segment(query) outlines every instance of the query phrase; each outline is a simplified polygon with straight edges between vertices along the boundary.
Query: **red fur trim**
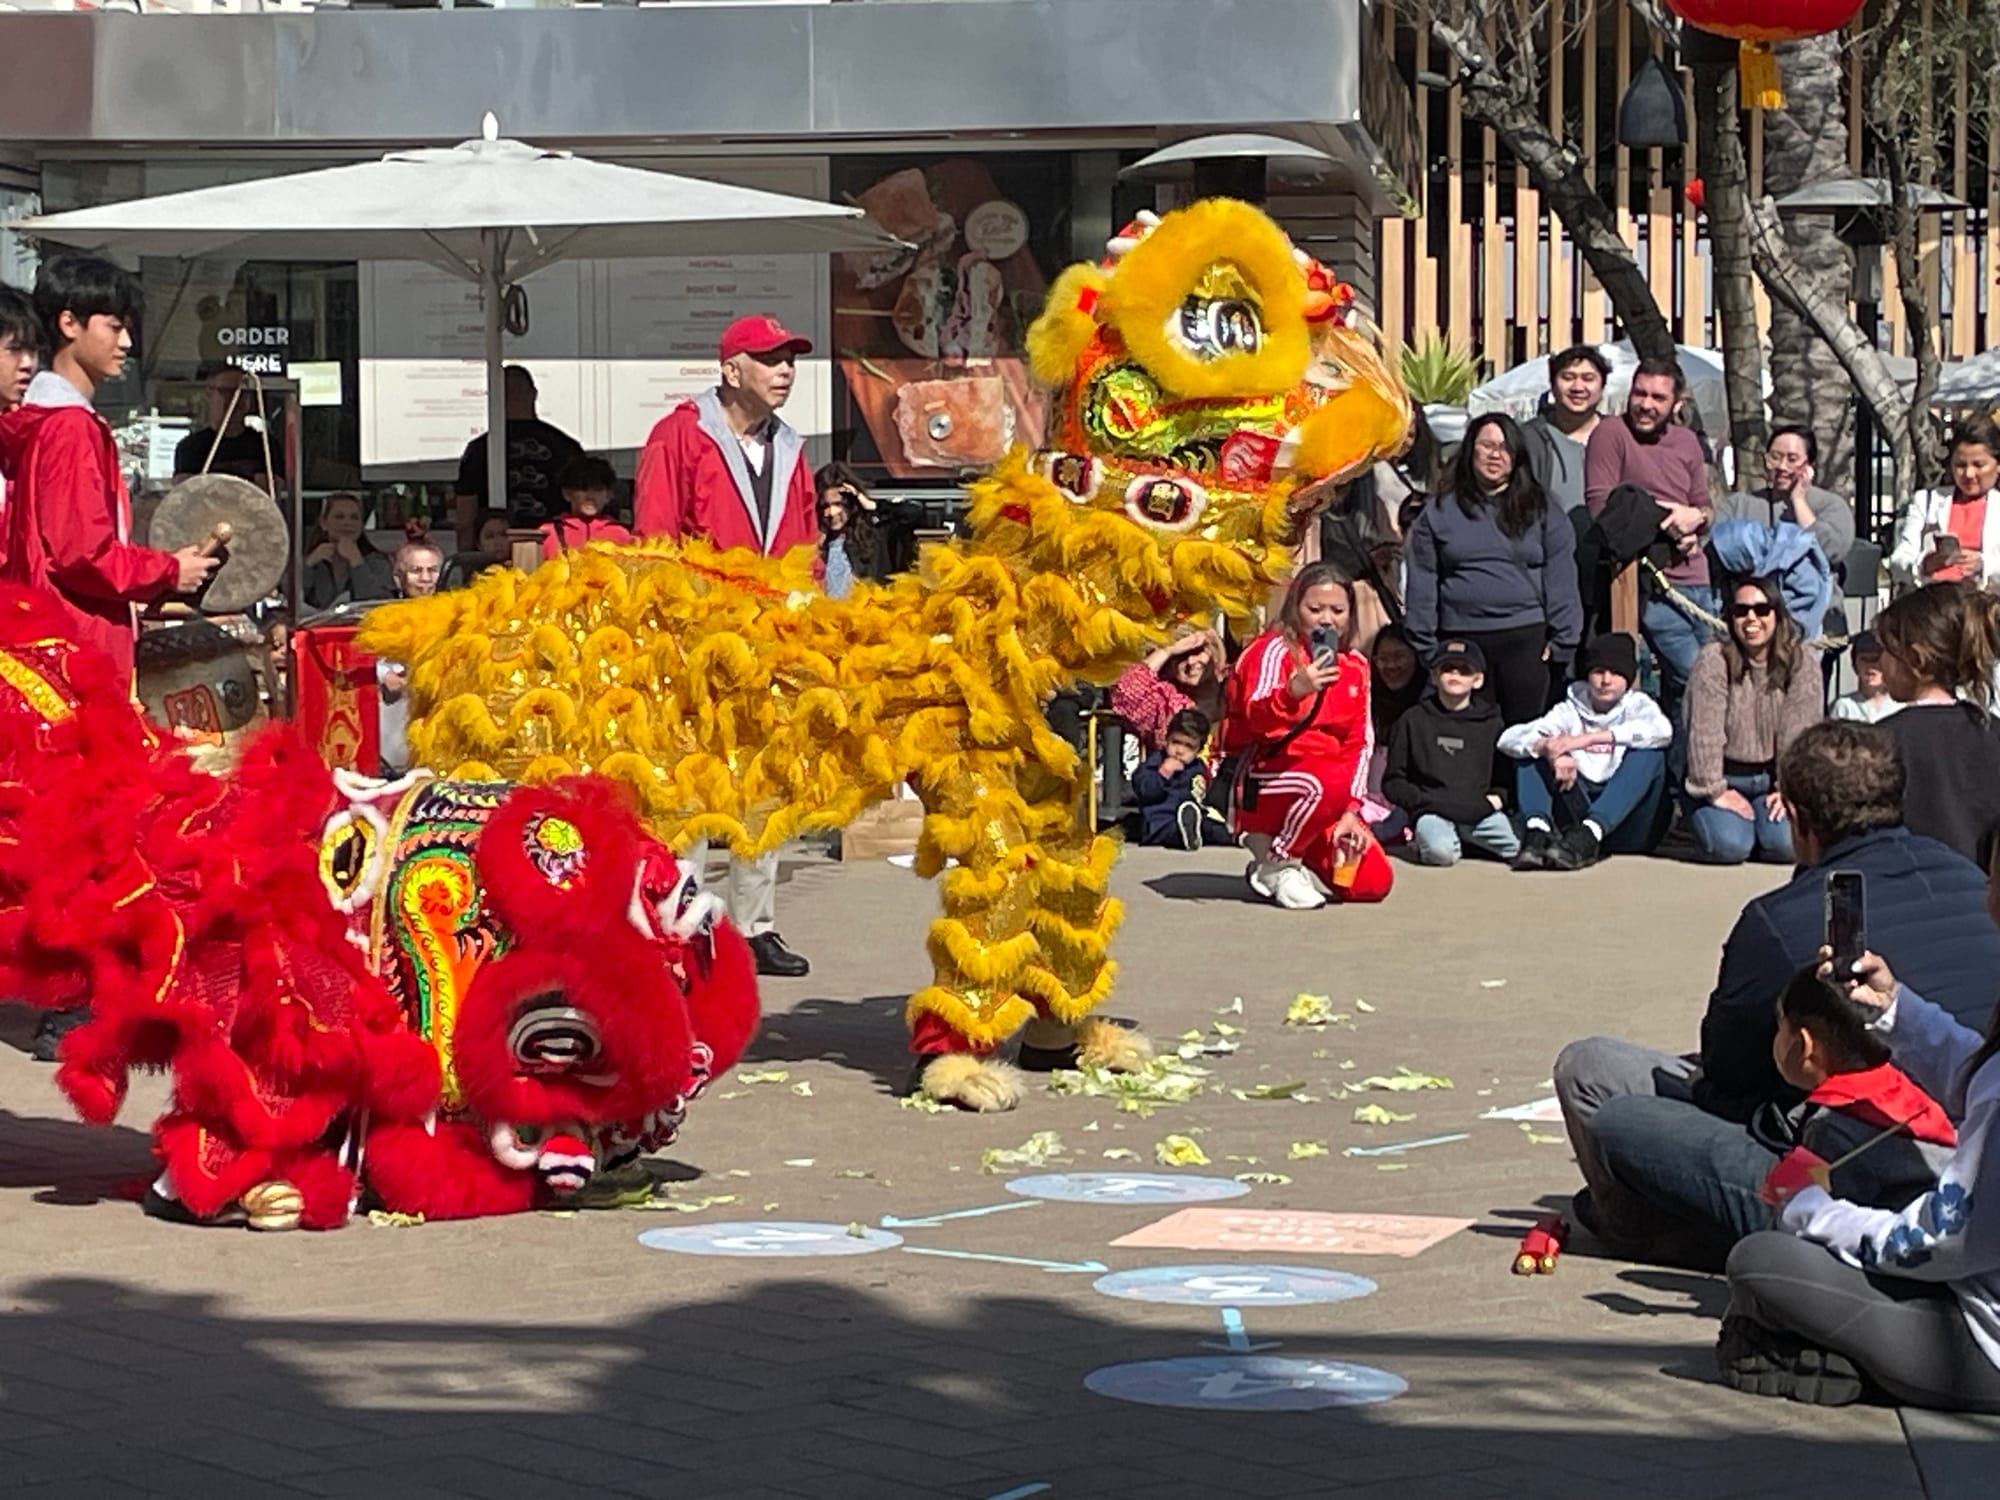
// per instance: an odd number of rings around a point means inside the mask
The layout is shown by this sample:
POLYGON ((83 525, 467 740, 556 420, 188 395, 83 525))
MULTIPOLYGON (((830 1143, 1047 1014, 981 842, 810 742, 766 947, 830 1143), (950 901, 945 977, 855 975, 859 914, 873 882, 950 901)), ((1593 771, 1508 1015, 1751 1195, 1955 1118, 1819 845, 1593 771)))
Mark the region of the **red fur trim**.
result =
POLYGON ((599 933, 586 949, 566 947, 559 951, 525 945, 483 966, 461 1004, 454 1040, 454 1064, 469 1104, 482 1119, 520 1124, 546 1124, 575 1119, 594 1122, 641 1118, 688 1090, 691 1036, 678 988, 659 949, 625 924, 621 913, 616 929, 599 933), (585 1084, 565 1074, 529 1075, 511 1052, 507 1036, 524 1003, 551 991, 593 1020, 601 1041, 600 1062, 578 1071, 616 1070, 610 1086, 585 1084))
POLYGON ((192 1212, 203 1218, 213 1217, 236 1203, 251 1188, 274 1177, 275 1159, 268 1151, 249 1151, 182 1115, 166 1115, 154 1127, 158 1150, 178 1199, 192 1212))
POLYGON ((441 1068, 435 1048, 414 1033, 400 1031, 357 1034, 356 1041, 362 1056, 367 1106, 375 1120, 391 1122, 420 1122, 438 1108, 441 1096, 441 1068))
POLYGON ((289 1182, 301 1193, 302 1201, 300 1227, 309 1230, 328 1230, 342 1228, 348 1221, 355 1196, 355 1181, 352 1173, 326 1153, 298 1153, 281 1159, 274 1165, 274 1179, 289 1182))
POLYGON ((569 933, 586 938, 611 920, 624 921, 637 883, 642 835, 628 790, 606 779, 578 777, 512 793, 489 821, 475 857, 489 909, 518 934, 532 932, 551 941, 569 933), (529 855, 529 825, 537 818, 557 818, 573 826, 581 838, 582 864, 565 888, 553 885, 529 855))
POLYGON ((389 1211, 445 1220, 524 1212, 538 1206, 539 1186, 534 1174, 506 1168, 493 1158, 480 1131, 465 1124, 439 1124, 434 1135, 415 1125, 396 1125, 370 1131, 365 1170, 370 1187, 389 1211))
POLYGON ((688 1001, 694 1036, 709 1046, 713 1054, 713 1072, 718 1074, 735 1065, 757 1030, 761 1015, 755 960, 747 942, 733 926, 719 925, 714 933, 715 959, 710 975, 695 984, 688 1001))

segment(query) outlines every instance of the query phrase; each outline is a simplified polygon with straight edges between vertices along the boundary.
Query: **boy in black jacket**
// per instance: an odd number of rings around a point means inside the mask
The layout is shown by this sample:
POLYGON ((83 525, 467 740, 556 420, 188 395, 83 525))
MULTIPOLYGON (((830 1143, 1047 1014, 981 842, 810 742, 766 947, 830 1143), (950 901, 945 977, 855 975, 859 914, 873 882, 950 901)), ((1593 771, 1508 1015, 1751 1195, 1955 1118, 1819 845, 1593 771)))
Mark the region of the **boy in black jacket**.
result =
POLYGON ((1143 845, 1195 849, 1205 846, 1229 846, 1235 842, 1221 814, 1207 805, 1209 769, 1203 757, 1211 726, 1207 717, 1199 709, 1182 709, 1169 720, 1163 748, 1149 756, 1134 775, 1132 785, 1141 818, 1143 845))
POLYGON ((1458 863, 1465 843, 1509 862, 1520 850, 1520 839, 1498 796, 1490 791, 1496 745, 1503 726, 1498 706, 1474 699, 1484 680, 1485 659, 1476 642, 1445 640, 1432 670, 1433 692, 1404 714, 1393 731, 1383 782, 1383 796, 1413 819, 1415 853, 1421 864, 1443 867, 1458 863))

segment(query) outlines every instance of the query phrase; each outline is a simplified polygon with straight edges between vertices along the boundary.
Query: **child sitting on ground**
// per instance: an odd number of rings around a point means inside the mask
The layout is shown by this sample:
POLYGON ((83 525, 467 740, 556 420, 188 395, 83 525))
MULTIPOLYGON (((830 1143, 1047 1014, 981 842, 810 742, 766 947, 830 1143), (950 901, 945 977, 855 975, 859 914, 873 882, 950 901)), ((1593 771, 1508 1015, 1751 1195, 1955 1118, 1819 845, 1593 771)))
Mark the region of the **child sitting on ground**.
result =
POLYGON ((1869 1026, 1874 1010, 1848 996, 1847 986, 1819 973, 1817 963, 1798 972, 1780 995, 1772 1058, 1782 1079, 1806 1098, 1790 1110, 1774 1103, 1764 1105, 1750 1123, 1753 1137, 1782 1157, 1765 1183, 1765 1200, 1779 1206, 1808 1181, 1847 1201, 1897 1210, 1932 1189, 1956 1145, 1956 1132, 1941 1108, 1891 1061, 1889 1044, 1869 1026))
POLYGON ((568 513, 542 526, 542 557, 547 560, 595 541, 627 546, 635 540, 630 530, 609 517, 618 483, 611 463, 599 457, 581 454, 567 463, 558 480, 568 513))
POLYGON ((1855 690, 1836 699, 1829 712, 1832 718, 1876 724, 1903 707, 1887 690, 1883 670, 1883 653, 1880 643, 1871 631, 1863 631, 1856 634, 1851 643, 1851 656, 1858 684, 1855 690))
POLYGON ((1539 718, 1503 731, 1498 749, 1519 762, 1516 779, 1517 802, 1525 827, 1515 869, 1575 870, 1587 867, 1609 852, 1646 852, 1659 838, 1659 811, 1664 793, 1666 749, 1672 738, 1672 725, 1654 701, 1633 686, 1637 676, 1637 647, 1631 636, 1613 633, 1595 636, 1583 654, 1584 681, 1572 683, 1564 700, 1539 718))
POLYGON ((1424 697, 1427 686, 1418 657, 1401 625, 1390 623, 1378 631, 1369 649, 1373 738, 1366 791, 1360 812, 1378 840, 1387 846, 1406 844, 1411 841, 1410 815, 1386 796, 1383 789, 1390 748, 1398 721, 1424 697))
POLYGON ((1459 862, 1464 843, 1508 861, 1520 853, 1520 840, 1499 798, 1490 791, 1495 750, 1502 728, 1498 705, 1473 697, 1484 684, 1485 658, 1477 643, 1454 639, 1443 642, 1431 674, 1432 693, 1405 712, 1393 730, 1383 782, 1384 795, 1414 822, 1415 851, 1420 864, 1445 867, 1459 862))
POLYGON ((1193 850, 1206 846, 1232 846, 1235 841, 1220 813, 1208 805, 1208 771, 1204 756, 1210 732, 1210 720, 1198 709, 1188 708, 1175 713, 1168 723, 1164 745, 1147 757, 1133 777, 1133 788, 1142 821, 1142 845, 1193 850))

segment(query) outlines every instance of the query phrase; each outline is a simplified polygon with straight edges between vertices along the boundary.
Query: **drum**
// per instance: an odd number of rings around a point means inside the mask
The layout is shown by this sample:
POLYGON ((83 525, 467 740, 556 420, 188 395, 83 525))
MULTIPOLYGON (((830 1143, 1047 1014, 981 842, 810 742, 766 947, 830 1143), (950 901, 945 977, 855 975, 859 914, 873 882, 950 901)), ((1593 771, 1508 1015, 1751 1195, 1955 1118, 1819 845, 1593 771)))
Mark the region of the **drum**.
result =
POLYGON ((140 700, 154 721, 163 727, 231 743, 268 718, 262 688, 269 675, 267 654, 254 633, 248 640, 212 621, 196 620, 142 633, 136 648, 137 686, 140 700))
POLYGON ((379 700, 375 658, 354 645, 360 619, 369 605, 337 611, 302 622, 292 634, 290 647, 295 718, 302 734, 330 768, 354 770, 371 777, 377 774, 381 761, 379 700))
POLYGON ((208 542, 219 522, 229 525, 229 541, 220 551, 222 563, 193 602, 205 614, 233 614, 245 611, 277 590, 290 563, 290 531, 275 501, 258 486, 230 475, 197 475, 173 487, 154 507, 142 534, 147 545, 168 552, 208 542))

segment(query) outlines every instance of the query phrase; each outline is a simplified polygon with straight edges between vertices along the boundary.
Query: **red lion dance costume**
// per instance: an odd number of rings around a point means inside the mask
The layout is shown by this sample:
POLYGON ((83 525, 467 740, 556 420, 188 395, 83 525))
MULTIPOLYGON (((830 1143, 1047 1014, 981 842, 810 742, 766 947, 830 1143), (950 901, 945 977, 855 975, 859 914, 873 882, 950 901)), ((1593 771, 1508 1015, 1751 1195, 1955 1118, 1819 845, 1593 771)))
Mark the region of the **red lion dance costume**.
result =
POLYGON ((253 1228, 339 1227, 365 1190, 388 1211, 442 1219, 517 1212, 559 1201, 597 1173, 671 1141, 687 1098, 739 1056, 757 1021, 754 967, 745 945, 609 783, 583 776, 536 788, 412 777, 391 785, 337 778, 285 727, 259 735, 226 778, 203 773, 143 721, 104 659, 70 641, 34 595, 0 589, 0 995, 59 1010, 89 1005, 90 1019, 63 1040, 58 1081, 84 1120, 105 1124, 119 1112, 132 1068, 170 1069, 174 1102, 153 1129, 164 1172, 155 1189, 204 1221, 245 1212, 253 1228))

